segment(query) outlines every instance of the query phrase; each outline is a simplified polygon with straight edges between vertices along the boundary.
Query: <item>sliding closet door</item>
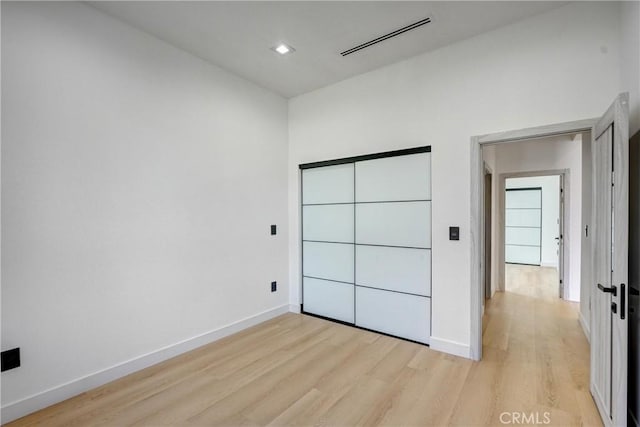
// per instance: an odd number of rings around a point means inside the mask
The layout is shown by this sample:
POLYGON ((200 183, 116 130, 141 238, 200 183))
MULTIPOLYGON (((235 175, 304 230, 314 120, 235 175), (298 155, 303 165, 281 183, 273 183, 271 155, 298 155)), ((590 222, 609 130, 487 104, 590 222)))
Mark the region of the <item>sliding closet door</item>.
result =
POLYGON ((302 170, 302 199, 303 303, 304 311, 310 313, 350 323, 354 323, 354 164, 344 164, 302 170))
POLYGON ((431 284, 431 208, 430 152, 355 162, 355 325, 428 344, 430 334, 431 284))
POLYGON ((534 265, 541 265, 541 231, 542 209, 542 188, 524 188, 522 189, 507 189, 505 195, 505 262, 510 263, 534 265))

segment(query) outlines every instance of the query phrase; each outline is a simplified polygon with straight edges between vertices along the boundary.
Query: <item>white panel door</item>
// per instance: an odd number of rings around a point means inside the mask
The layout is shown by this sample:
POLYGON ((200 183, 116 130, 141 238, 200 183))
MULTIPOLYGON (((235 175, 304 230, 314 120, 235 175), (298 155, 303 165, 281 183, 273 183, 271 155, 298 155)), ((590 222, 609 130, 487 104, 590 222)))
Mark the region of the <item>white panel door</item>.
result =
POLYGON ((540 265, 540 246, 534 246, 510 245, 505 245, 505 262, 507 263, 531 265, 540 265))
POLYGON ((431 200, 430 170, 431 166, 431 153, 422 153, 410 155, 384 158, 365 161, 356 163, 356 202, 376 202, 418 200, 431 200))
POLYGON ((302 170, 302 201, 303 205, 315 204, 338 203, 353 203, 354 199, 354 165, 352 164, 345 164, 308 169, 302 170))
POLYGON ((395 202, 393 203, 364 203, 356 205, 356 244, 382 245, 404 247, 431 248, 431 202, 395 202))
POLYGON ((431 249, 422 249, 387 247, 356 245, 356 284, 364 286, 426 296, 431 296, 431 249))
POLYGON ((505 242, 507 245, 512 244, 523 244, 533 246, 540 246, 541 242, 541 228, 537 227, 506 227, 505 242))
POLYGON ((303 303, 304 311, 310 313, 350 323, 354 323, 354 285, 305 277, 303 280, 303 303))
POLYGON ((336 205, 320 205, 302 206, 303 215, 302 219, 303 225, 303 240, 310 241, 353 243, 354 239, 354 204, 338 204, 336 205))
POLYGON ((302 264, 303 282, 303 308, 306 312, 350 323, 354 322, 354 191, 354 163, 349 163, 302 170, 302 241, 303 260, 302 264))
POLYGON ((505 225, 508 227, 532 227, 536 228, 540 227, 541 223, 541 209, 509 209, 505 211, 505 225))
POLYGON ((366 328, 428 344, 430 335, 430 298, 411 295, 356 286, 356 325, 366 328))
POLYGON ((369 329, 428 344, 430 334, 431 284, 431 154, 427 152, 361 161, 345 164, 309 168, 302 171, 302 253, 303 312, 355 324, 369 329))
POLYGON ((541 261, 542 201, 542 188, 526 189, 520 188, 518 189, 507 189, 505 193, 505 262, 521 264, 540 265, 541 261))
POLYGON ((303 276, 308 277, 353 283, 354 279, 354 245, 350 244, 315 242, 303 242, 303 276))
POLYGON ((590 389, 605 425, 627 426, 628 360, 628 303, 629 177, 628 94, 621 94, 594 127, 592 143, 593 178, 592 220, 594 229, 592 253, 593 271, 591 289, 591 326, 590 331, 591 363, 590 389))
POLYGON ((505 196, 505 205, 507 209, 523 209, 527 208, 536 209, 540 209, 542 202, 541 194, 541 189, 536 188, 531 190, 527 189, 508 189, 505 196))
POLYGON ((609 371, 611 364, 611 330, 612 316, 611 311, 612 293, 602 293, 599 288, 609 289, 611 285, 611 189, 611 169, 607 166, 611 163, 612 129, 608 128, 596 141, 592 148, 592 154, 595 160, 593 167, 594 179, 594 198, 596 209, 596 215, 594 215, 593 238, 595 252, 600 254, 601 259, 596 258, 594 264, 595 295, 591 302, 591 312, 594 319, 599 319, 598 323, 591 323, 591 339, 603 343, 592 348, 592 364, 597 369, 592 369, 591 389, 596 401, 600 402, 607 416, 611 417, 611 376, 609 371), (598 251, 599 244, 605 249, 598 251), (605 206, 605 209, 598 209, 598 206, 605 206))

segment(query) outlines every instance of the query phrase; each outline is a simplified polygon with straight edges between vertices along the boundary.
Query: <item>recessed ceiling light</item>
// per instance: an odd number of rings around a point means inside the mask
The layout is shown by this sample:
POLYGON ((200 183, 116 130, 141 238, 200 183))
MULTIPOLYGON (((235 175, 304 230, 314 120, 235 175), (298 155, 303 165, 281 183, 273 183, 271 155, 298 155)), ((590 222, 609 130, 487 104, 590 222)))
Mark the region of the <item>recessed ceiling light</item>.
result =
POLYGON ((285 55, 294 52, 295 50, 294 48, 286 44, 282 43, 281 43, 271 49, 282 55, 285 55))

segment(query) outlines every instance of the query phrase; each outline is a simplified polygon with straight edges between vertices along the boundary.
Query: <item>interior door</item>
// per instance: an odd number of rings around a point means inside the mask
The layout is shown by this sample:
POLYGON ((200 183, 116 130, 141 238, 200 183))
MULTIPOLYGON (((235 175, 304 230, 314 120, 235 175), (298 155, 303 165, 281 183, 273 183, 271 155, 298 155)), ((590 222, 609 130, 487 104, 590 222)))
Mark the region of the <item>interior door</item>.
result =
POLYGON ((627 317, 628 285, 628 147, 628 94, 621 94, 598 122, 592 131, 593 189, 593 212, 594 236, 592 252, 594 270, 593 274, 591 314, 591 366, 590 389, 605 425, 627 426, 627 341, 628 322, 627 317))
POLYGON ((354 321, 354 164, 341 164, 319 168, 305 169, 302 173, 302 195, 303 305, 305 312, 350 323, 354 321))

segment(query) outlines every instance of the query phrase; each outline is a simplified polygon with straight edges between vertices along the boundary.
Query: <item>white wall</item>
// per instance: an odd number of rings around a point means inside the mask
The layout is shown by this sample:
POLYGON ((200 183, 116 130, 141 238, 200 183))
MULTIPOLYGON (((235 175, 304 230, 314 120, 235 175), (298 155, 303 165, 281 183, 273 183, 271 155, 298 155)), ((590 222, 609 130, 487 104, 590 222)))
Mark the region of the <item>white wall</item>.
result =
POLYGON ((559 234, 559 176, 554 176, 527 177, 515 178, 510 178, 506 180, 505 189, 535 187, 540 187, 542 192, 541 246, 541 266, 558 268, 558 246, 556 238, 559 234))
POLYGON ((92 375, 122 363, 161 350, 161 356, 171 353, 166 347, 188 348, 184 341, 196 337, 195 344, 215 335, 201 335, 261 313, 272 315, 288 310, 287 267, 287 100, 225 72, 80 3, 2 3, 2 349, 21 347, 22 367, 2 374, 2 399, 4 422, 23 411, 93 386, 92 375), (278 237, 269 236, 269 224, 280 224, 278 237), (278 280, 279 292, 270 293, 270 281, 278 280))
POLYGON ((620 5, 616 3, 579 2, 461 42, 339 83, 292 99, 289 106, 289 188, 291 283, 291 302, 300 302, 299 163, 426 145, 432 145, 433 210, 432 214, 433 246, 433 282, 432 347, 468 356, 470 336, 470 136, 600 116, 620 91, 619 38, 620 5), (461 226, 460 241, 448 241, 449 225, 461 226))
POLYGON ((621 40, 621 57, 623 66, 621 66, 620 71, 621 91, 628 91, 630 96, 630 103, 629 107, 630 115, 630 137, 640 130, 640 1, 627 1, 621 2, 620 12, 621 16, 620 34, 621 40))

